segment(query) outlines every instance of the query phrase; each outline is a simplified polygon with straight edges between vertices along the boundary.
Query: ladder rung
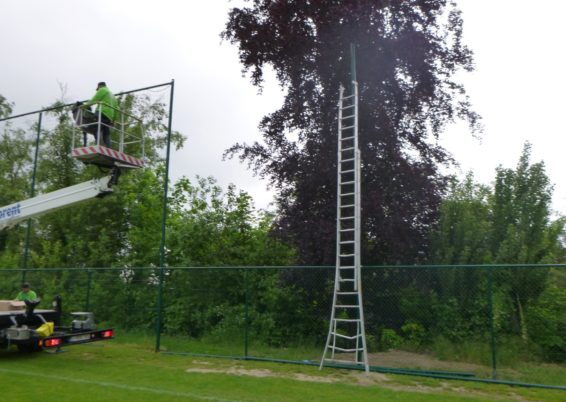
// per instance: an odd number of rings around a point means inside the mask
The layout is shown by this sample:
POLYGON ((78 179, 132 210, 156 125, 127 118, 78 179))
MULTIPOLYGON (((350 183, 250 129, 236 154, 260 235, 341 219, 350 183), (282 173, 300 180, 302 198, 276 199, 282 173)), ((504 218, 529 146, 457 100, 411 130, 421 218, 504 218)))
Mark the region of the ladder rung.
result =
POLYGON ((340 220, 351 220, 355 218, 356 217, 353 216, 349 217, 341 217, 340 220))
POLYGON ((354 105, 350 105, 341 107, 342 111, 343 110, 349 109, 355 107, 355 103, 354 105))
POLYGON ((351 140, 355 138, 354 136, 349 136, 351 137, 344 137, 340 139, 343 141, 351 140))
MULTIPOLYGON (((358 292, 336 292, 338 296, 339 295, 358 295, 358 292)), ((334 319, 337 321, 359 321, 359 319, 334 319)))
POLYGON ((345 163, 346 162, 350 162, 355 160, 355 158, 349 158, 345 159, 343 159, 339 162, 345 163))
POLYGON ((339 363, 351 365, 363 365, 366 363, 361 362, 348 360, 338 359, 324 359, 324 362, 333 363, 339 363))
POLYGON ((347 151, 354 150, 354 147, 349 147, 345 148, 342 148, 341 151, 347 151))
POLYGON ((353 240, 349 240, 347 241, 341 241, 340 244, 352 244, 356 242, 353 240))
POLYGON ((354 94, 351 95, 343 96, 342 99, 343 100, 351 98, 355 96, 354 94))
POLYGON ((352 265, 353 266, 347 265, 349 266, 341 266, 338 268, 343 269, 344 267, 344 269, 346 268, 351 269, 356 267, 352 265))
POLYGON ((339 183, 342 185, 353 184, 356 182, 354 181, 345 181, 347 182, 343 182, 339 183))
POLYGON ((347 196, 351 196, 356 194, 353 192, 348 192, 350 193, 345 193, 339 195, 342 197, 347 196))
POLYGON ((345 335, 338 333, 332 332, 333 335, 337 337, 350 340, 354 340, 355 339, 361 337, 361 334, 356 335, 352 336, 345 335))
POLYGON ((344 120, 348 119, 355 118, 356 115, 350 115, 348 116, 342 116, 343 121, 344 120))
MULTIPOLYGON (((347 352, 356 352, 361 351, 364 349, 360 349, 356 348, 352 349, 343 348, 335 346, 329 345, 329 349, 330 348, 336 351, 347 352)), ((351 363, 353 363, 352 361, 351 363)))
POLYGON ((353 169, 349 169, 349 170, 342 171, 340 172, 341 174, 352 173, 356 171, 353 169))
POLYGON ((355 125, 350 125, 352 126, 341 127, 341 130, 347 130, 353 128, 355 128, 355 125))
POLYGON ((340 232, 348 232, 356 230, 353 228, 349 228, 351 229, 340 229, 340 232))
POLYGON ((358 364, 358 363, 352 360, 336 359, 324 359, 325 362, 332 363, 347 364, 349 365, 354 364, 358 364))
POLYGON ((355 282, 355 279, 352 279, 340 278, 340 281, 343 282, 355 282))
POLYGON ((352 257, 356 254, 341 254, 338 256, 343 257, 352 257))
POLYGON ((336 305, 335 308, 358 308, 361 306, 357 305, 336 305))
POLYGON ((360 361, 335 359, 330 359, 326 358, 322 361, 327 364, 332 364, 341 365, 343 364, 349 366, 356 366, 365 367, 366 363, 364 361, 360 361))
POLYGON ((343 205, 339 207, 341 208, 350 208, 355 206, 355 204, 347 204, 349 205, 343 205))

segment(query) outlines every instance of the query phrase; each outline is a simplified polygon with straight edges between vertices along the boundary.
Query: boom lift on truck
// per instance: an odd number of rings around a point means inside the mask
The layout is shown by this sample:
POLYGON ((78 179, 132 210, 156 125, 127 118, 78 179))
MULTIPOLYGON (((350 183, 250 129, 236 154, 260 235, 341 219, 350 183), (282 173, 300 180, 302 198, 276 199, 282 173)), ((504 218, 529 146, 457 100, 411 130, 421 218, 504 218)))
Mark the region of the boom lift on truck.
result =
POLYGON ((50 193, 42 194, 32 198, 14 203, 0 208, 0 230, 13 226, 28 219, 93 198, 102 197, 112 192, 110 183, 112 179, 111 175, 102 178, 89 181, 54 191, 50 193))
MULTIPOLYGON (((100 198, 112 193, 112 187, 117 184, 121 169, 136 169, 144 166, 144 143, 142 120, 121 111, 119 120, 111 127, 118 139, 116 149, 100 144, 101 131, 103 123, 99 113, 97 123, 83 123, 80 109, 73 108, 72 114, 76 125, 73 134, 71 156, 84 163, 98 166, 102 170, 109 170, 109 175, 64 188, 5 206, 0 208, 0 231, 29 219, 94 198, 100 198), (96 144, 86 144, 87 133, 95 134, 96 144), (82 147, 75 147, 75 141, 83 132, 84 140, 82 147), (126 153, 126 149, 132 149, 133 153, 137 152, 141 156, 134 156, 130 153, 126 153)), ((113 329, 96 329, 93 313, 87 312, 70 313, 75 318, 67 328, 61 325, 62 310, 60 298, 56 297, 51 310, 35 310, 40 301, 17 302, 9 300, 0 301, 0 347, 7 347, 14 343, 20 350, 33 351, 48 348, 59 348, 64 345, 77 344, 109 339, 113 338, 113 329)))

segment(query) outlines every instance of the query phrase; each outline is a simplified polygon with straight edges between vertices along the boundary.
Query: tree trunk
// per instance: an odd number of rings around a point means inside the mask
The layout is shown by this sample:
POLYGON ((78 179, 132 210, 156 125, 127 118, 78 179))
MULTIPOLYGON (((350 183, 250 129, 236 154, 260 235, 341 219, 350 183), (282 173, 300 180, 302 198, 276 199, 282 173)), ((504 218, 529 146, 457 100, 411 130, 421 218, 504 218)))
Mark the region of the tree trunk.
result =
POLYGON ((527 342, 528 340, 528 333, 527 326, 525 321, 524 314, 521 301, 518 294, 516 294, 516 301, 518 310, 519 320, 519 325, 522 341, 527 342))

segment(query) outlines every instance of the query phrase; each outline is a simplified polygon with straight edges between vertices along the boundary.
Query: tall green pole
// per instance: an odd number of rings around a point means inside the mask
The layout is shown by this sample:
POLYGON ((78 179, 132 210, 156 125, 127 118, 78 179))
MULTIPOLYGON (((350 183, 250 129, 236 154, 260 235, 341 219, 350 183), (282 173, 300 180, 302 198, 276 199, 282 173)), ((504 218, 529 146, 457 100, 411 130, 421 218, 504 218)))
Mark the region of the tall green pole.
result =
POLYGON ((156 342, 155 351, 160 352, 160 344, 162 321, 163 297, 164 272, 165 260, 165 251, 166 229, 168 189, 169 174, 170 154, 170 149, 172 125, 174 90, 174 78, 171 82, 168 123, 166 155, 166 166, 164 182, 162 220, 159 268, 160 266, 158 292, 157 310, 156 325, 156 342))
POLYGON ((492 377, 495 381, 497 375, 496 358, 496 347, 495 324, 494 320, 493 299, 493 268, 488 268, 488 306, 489 310, 490 330, 490 336, 491 340, 490 345, 491 352, 492 372, 492 377))
MULTIPOLYGON (((35 195, 35 186, 37 169, 39 149, 40 135, 41 134, 42 118, 43 113, 39 113, 37 126, 34 162, 30 195, 32 199, 35 195)), ((29 253, 29 245, 31 233, 32 224, 32 220, 28 218, 27 224, 25 246, 24 251, 22 269, 22 282, 25 282, 28 265, 29 253)))
POLYGON ((351 71, 352 91, 353 94, 354 90, 354 86, 353 82, 357 81, 356 66, 356 56, 355 45, 354 43, 350 43, 350 49, 351 71))
POLYGON ((244 341, 244 357, 247 358, 248 356, 249 338, 248 340, 249 334, 249 305, 248 307, 249 302, 249 298, 248 291, 249 293, 248 284, 248 280, 247 267, 244 271, 244 278, 245 300, 245 318, 244 341))
POLYGON ((90 299, 91 287, 92 275, 92 271, 89 269, 87 269, 87 286, 86 291, 85 310, 83 311, 89 311, 90 309, 90 299))
MULTIPOLYGON (((350 64, 351 86, 351 96, 354 96, 356 92, 355 84, 357 80, 356 65, 356 57, 355 44, 350 42, 350 64)), ((364 361, 363 351, 359 350, 357 353, 356 360, 359 361, 364 361)), ((355 139, 355 143, 357 147, 357 139, 355 139)), ((357 149, 353 152, 359 152, 359 149, 357 149)), ((355 318, 362 318, 362 316, 359 316, 355 318)), ((354 124, 357 124, 357 120, 356 120, 354 124)), ((354 128, 354 134, 356 129, 354 128)), ((361 272, 359 273, 361 276, 361 272)), ((349 317, 352 318, 354 317, 349 317)), ((365 345, 364 348, 365 350, 365 345)), ((361 270, 361 266, 360 269, 361 270)))

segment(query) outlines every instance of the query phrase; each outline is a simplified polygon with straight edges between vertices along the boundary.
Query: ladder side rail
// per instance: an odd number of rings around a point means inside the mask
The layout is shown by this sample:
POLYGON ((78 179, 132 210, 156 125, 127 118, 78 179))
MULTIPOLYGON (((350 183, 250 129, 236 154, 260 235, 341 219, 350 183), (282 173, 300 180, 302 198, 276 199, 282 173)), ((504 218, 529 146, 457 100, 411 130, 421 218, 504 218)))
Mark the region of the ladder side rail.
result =
MULTIPOLYGON (((337 168, 338 172, 337 179, 337 210, 336 229, 337 233, 336 240, 336 261, 334 287, 331 316, 329 323, 329 330, 324 350, 319 369, 322 369, 326 355, 331 343, 331 341, 335 347, 335 337, 332 337, 332 333, 336 331, 335 309, 337 298, 337 288, 340 278, 339 268, 340 264, 340 238, 339 236, 341 224, 340 206, 341 180, 340 170, 341 160, 341 150, 342 106, 342 102, 344 87, 340 84, 338 110, 339 108, 338 129, 338 159, 337 168)), ((334 349, 333 347, 331 356, 334 358, 334 349)))
POLYGON ((331 358, 333 359, 335 358, 336 344, 336 337, 335 335, 337 331, 337 324, 335 320, 331 320, 333 321, 333 334, 334 334, 333 338, 332 353, 331 358))
POLYGON ((361 336, 364 364, 366 373, 369 373, 369 362, 368 358, 366 337, 365 328, 365 322, 363 306, 362 288, 361 273, 361 267, 360 270, 360 274, 358 278, 358 289, 359 293, 358 297, 359 303, 359 314, 360 322, 359 320, 360 329, 362 337, 361 336))
MULTIPOLYGON (((337 197, 336 231, 336 270, 337 274, 336 276, 337 280, 335 283, 335 292, 340 289, 339 281, 341 277, 339 270, 341 263, 340 255, 341 253, 341 233, 340 231, 342 223, 341 219, 342 215, 341 209, 342 201, 341 203, 342 185, 341 169, 342 161, 342 133, 343 127, 342 122, 343 112, 344 92, 345 88, 340 84, 339 92, 338 115, 338 130, 337 153, 337 187, 336 191, 337 197)), ((332 308, 333 316, 336 303, 334 301, 332 308)))
MULTIPOLYGON (((332 337, 332 333, 336 331, 335 308, 337 297, 336 287, 339 281, 339 271, 337 268, 335 271, 335 290, 333 296, 331 316, 329 323, 329 330, 325 347, 323 355, 321 360, 319 369, 322 369, 327 352, 330 346, 331 342, 335 345, 335 337, 332 337)), ((332 359, 334 356, 334 351, 332 351, 332 359)))
MULTIPOLYGON (((356 338, 356 350, 359 352, 356 352, 356 364, 360 364, 360 355, 359 351, 361 350, 360 347, 360 337, 356 338)), ((359 334, 360 334, 360 322, 356 323, 356 333, 359 334)))
POLYGON ((355 290, 358 290, 358 279, 360 260, 360 235, 361 231, 360 226, 361 221, 360 218, 360 200, 361 196, 360 191, 361 188, 360 183, 360 158, 358 132, 358 86, 356 81, 352 81, 355 108, 354 109, 354 158, 354 184, 355 188, 354 203, 354 217, 355 215, 354 224, 355 228, 354 237, 355 242, 354 247, 355 261, 354 278, 355 290))
MULTIPOLYGON (((332 333, 336 331, 335 308, 337 296, 336 287, 339 281, 339 271, 337 268, 335 271, 335 290, 333 296, 332 308, 331 313, 331 317, 329 323, 329 330, 325 347, 323 355, 321 360, 319 369, 322 369, 325 359, 326 355, 332 340, 335 345, 335 338, 331 340, 332 336, 332 333)), ((332 359, 334 356, 334 350, 332 353, 332 359)))
MULTIPOLYGON (((359 311, 359 331, 361 331, 361 337, 364 368, 366 373, 369 373, 369 363, 367 351, 367 346, 365 328, 365 319, 363 307, 362 285, 361 264, 361 229, 356 232, 358 240, 355 246, 357 249, 357 258, 355 271, 357 272, 357 277, 356 284, 358 293, 359 311)), ((357 180, 358 190, 357 188, 358 196, 358 204, 356 209, 357 219, 361 225, 361 180, 357 180)), ((357 163, 358 163, 357 169, 361 174, 361 157, 359 149, 357 149, 358 157, 357 163)), ((360 226, 358 226, 359 230, 360 226)))
MULTIPOLYGON (((361 335, 362 349, 362 358, 365 368, 365 372, 369 374, 369 363, 367 351, 367 346, 365 330, 365 321, 363 307, 362 287, 361 266, 361 154, 359 146, 359 138, 358 134, 359 124, 358 120, 359 116, 358 103, 358 83, 353 80, 353 87, 355 96, 354 100, 356 105, 354 109, 355 117, 355 144, 356 162, 355 160, 356 177, 355 216, 356 227, 355 236, 356 240, 355 245, 355 251, 356 257, 355 268, 356 278, 355 285, 358 292, 359 312, 359 316, 360 320, 358 324, 361 335)), ((356 361, 359 358, 358 353, 356 353, 356 361)))

